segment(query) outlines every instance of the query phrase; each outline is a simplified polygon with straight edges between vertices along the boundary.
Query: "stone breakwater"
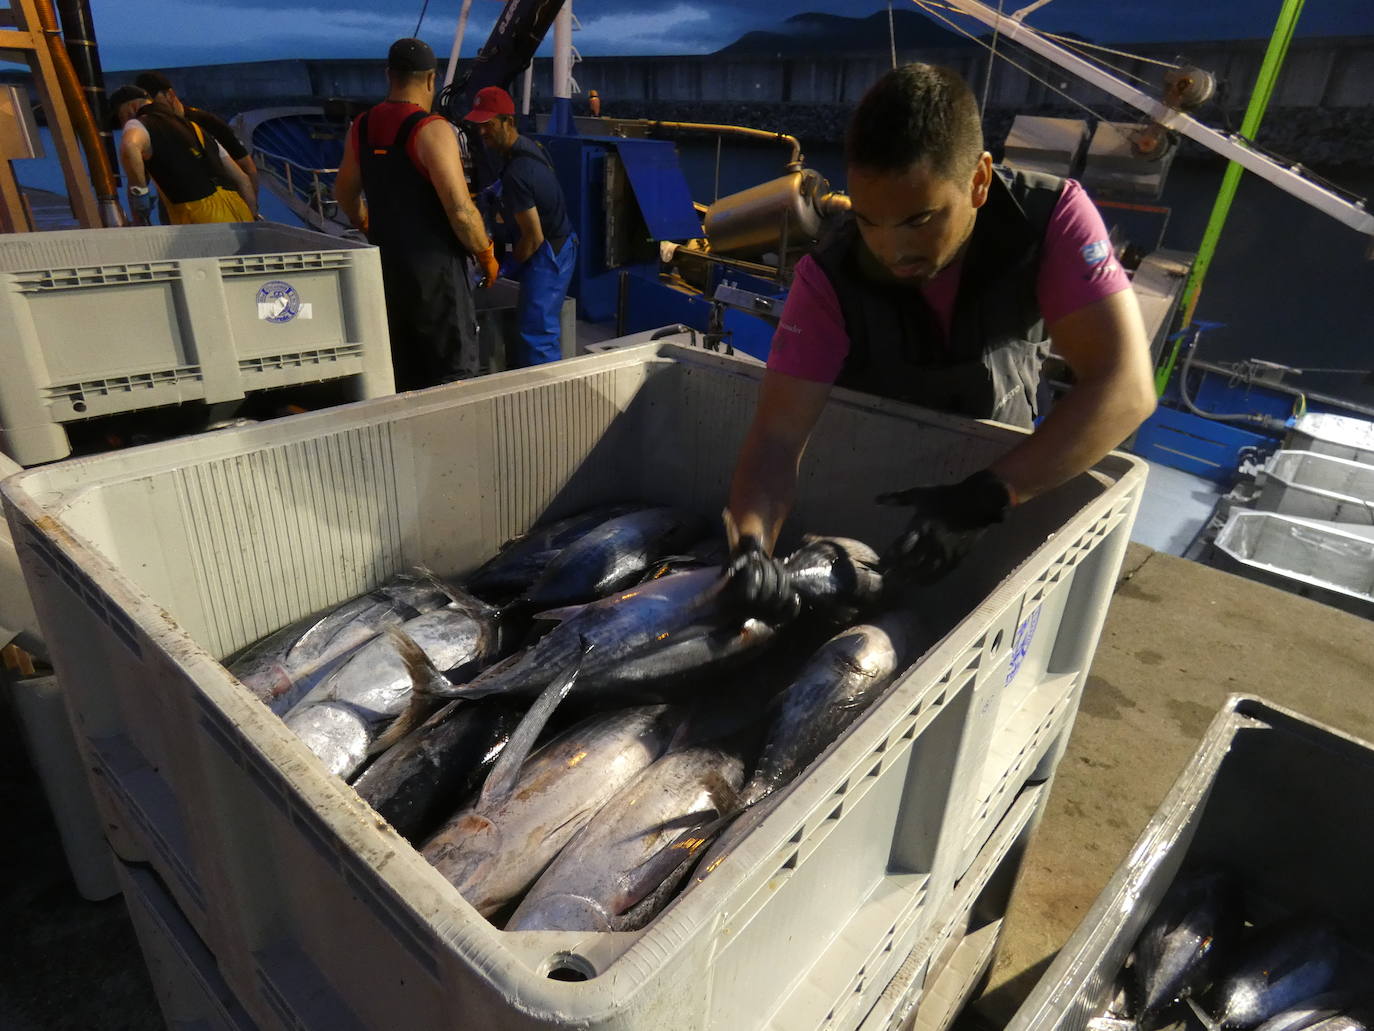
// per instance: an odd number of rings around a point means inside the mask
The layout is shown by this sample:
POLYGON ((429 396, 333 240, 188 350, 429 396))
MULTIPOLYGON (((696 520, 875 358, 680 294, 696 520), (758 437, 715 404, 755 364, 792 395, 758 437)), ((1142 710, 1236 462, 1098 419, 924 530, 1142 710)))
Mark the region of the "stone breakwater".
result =
MULTIPOLYGON (((852 106, 833 104, 791 104, 760 102, 680 101, 622 101, 605 99, 602 113, 619 117, 737 124, 796 135, 805 147, 840 145, 852 106)), ((1257 142, 1260 146, 1307 166, 1374 165, 1374 107, 1271 109, 1261 127, 1257 142)), ((1015 117, 1010 111, 992 113, 988 127, 989 148, 998 153, 1015 117)), ((1080 109, 1065 106, 1041 108, 1035 114, 1057 117, 1087 117, 1080 109)), ((1184 139, 1180 156, 1199 157, 1208 154, 1204 147, 1184 139)), ((1226 124, 1217 112, 1204 112, 1204 121, 1212 125, 1226 124)), ((1231 126, 1238 126, 1243 112, 1226 112, 1231 126)))

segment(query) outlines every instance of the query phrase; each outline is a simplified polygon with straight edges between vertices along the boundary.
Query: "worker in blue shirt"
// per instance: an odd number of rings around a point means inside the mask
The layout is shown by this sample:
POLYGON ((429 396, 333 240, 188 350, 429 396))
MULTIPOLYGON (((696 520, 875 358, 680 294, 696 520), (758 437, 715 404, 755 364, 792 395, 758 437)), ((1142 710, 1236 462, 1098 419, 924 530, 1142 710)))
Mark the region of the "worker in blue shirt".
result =
POLYGON ((506 91, 496 86, 480 89, 466 120, 476 124, 484 144, 504 162, 499 178, 499 205, 507 226, 514 225, 519 233, 503 272, 521 283, 517 314, 521 341, 519 359, 522 367, 554 361, 562 357, 561 312, 575 265, 578 243, 553 166, 539 144, 520 135, 516 126, 514 102, 506 91))

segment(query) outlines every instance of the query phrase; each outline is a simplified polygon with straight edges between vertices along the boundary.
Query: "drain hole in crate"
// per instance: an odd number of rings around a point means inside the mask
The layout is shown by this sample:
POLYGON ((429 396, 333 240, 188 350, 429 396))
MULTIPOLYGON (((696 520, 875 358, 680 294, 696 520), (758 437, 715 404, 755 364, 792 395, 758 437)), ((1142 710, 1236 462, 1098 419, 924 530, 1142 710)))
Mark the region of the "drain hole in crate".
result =
POLYGON ((597 976, 597 972, 590 962, 583 957, 574 953, 562 952, 550 957, 545 966, 545 976, 551 980, 573 983, 585 982, 597 976))
POLYGON ((1000 651, 1004 635, 1004 630, 999 629, 993 639, 991 650, 994 653, 1000 651))

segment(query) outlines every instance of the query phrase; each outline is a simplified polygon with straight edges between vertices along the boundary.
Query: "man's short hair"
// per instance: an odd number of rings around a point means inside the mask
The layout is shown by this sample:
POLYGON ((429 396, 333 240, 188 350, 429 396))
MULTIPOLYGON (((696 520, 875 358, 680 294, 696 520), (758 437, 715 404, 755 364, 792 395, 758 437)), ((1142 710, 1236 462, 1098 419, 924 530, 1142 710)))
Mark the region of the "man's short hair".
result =
POLYGON ((136 77, 134 84, 145 91, 151 96, 155 96, 160 93, 174 90, 174 86, 165 74, 155 71, 148 71, 140 74, 136 77))
POLYGON ((109 114, 109 124, 111 129, 121 129, 123 124, 119 118, 119 111, 126 104, 135 100, 151 100, 145 89, 135 85, 125 85, 120 87, 108 96, 106 101, 109 114))
POLYGON ((863 97, 849 122, 845 142, 847 164, 875 172, 901 172, 917 162, 926 162, 936 174, 946 178, 961 178, 972 173, 983 150, 981 122, 976 100, 966 82, 954 71, 944 67, 915 63, 892 70, 879 79, 863 97))

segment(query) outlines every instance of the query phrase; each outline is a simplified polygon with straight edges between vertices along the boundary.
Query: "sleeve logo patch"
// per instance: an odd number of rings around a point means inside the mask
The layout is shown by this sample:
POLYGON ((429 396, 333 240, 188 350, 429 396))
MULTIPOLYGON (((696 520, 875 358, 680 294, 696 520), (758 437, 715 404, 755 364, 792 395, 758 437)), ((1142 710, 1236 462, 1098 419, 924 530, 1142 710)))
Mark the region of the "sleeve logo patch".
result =
POLYGON ((1084 261, 1089 267, 1101 265, 1112 256, 1112 249, 1108 240, 1100 240, 1081 247, 1081 253, 1084 261))

